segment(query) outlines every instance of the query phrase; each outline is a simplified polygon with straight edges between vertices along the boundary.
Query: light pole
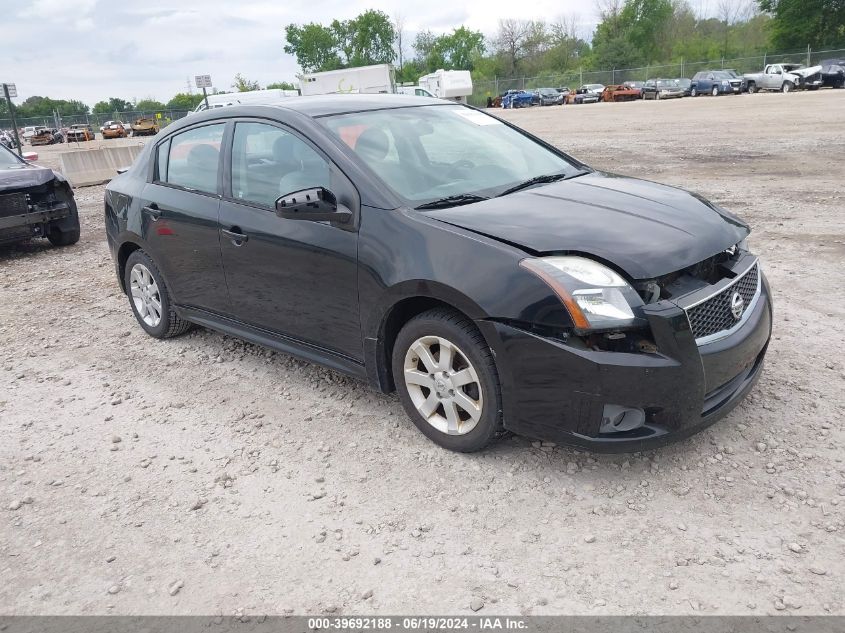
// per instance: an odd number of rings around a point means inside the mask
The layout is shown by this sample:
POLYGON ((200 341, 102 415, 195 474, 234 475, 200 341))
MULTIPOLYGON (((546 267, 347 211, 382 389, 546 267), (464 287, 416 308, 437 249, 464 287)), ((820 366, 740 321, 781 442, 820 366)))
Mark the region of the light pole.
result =
POLYGON ((15 117, 14 108, 11 98, 17 96, 16 85, 14 84, 3 83, 3 91, 9 112, 11 120, 13 132, 19 156, 22 156, 22 149, 15 117))

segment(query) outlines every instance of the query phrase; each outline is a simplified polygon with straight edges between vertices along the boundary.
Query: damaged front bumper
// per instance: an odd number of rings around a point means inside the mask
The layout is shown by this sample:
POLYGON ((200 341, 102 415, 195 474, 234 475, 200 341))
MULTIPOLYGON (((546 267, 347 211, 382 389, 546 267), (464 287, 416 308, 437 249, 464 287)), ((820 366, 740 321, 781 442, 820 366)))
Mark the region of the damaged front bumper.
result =
POLYGON ((656 349, 638 353, 606 351, 585 348, 499 322, 482 320, 478 323, 495 354, 502 387, 504 427, 520 435, 579 446, 599 452, 633 452, 652 448, 692 435, 728 414, 744 397, 759 378, 772 327, 772 312, 769 288, 764 276, 759 272, 759 292, 739 324, 724 336, 696 339, 683 305, 665 299, 644 308, 656 349), (628 411, 640 417, 635 429, 608 426, 609 419, 628 411))
POLYGON ((42 200, 32 199, 26 192, 0 194, 0 243, 17 241, 23 239, 46 236, 48 225, 52 222, 68 217, 72 212, 69 204, 65 201, 48 197, 42 200))

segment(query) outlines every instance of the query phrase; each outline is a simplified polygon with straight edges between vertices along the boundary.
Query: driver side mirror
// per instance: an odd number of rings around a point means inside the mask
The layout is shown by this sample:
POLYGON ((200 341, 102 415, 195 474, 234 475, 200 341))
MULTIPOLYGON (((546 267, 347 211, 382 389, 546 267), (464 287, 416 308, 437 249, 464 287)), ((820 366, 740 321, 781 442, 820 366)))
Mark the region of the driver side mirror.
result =
POLYGON ((353 214, 348 208, 338 204, 336 197, 332 192, 322 187, 317 187, 289 193, 277 199, 275 205, 277 217, 285 219, 321 221, 328 221, 342 223, 349 222, 353 214))

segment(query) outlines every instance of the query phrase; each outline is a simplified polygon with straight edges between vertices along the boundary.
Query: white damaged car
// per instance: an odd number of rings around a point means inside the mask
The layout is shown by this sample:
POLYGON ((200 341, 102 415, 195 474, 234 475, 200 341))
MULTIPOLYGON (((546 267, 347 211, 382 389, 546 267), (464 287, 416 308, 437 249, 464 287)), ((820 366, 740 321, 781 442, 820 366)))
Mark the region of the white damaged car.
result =
POLYGON ((795 89, 806 89, 815 90, 822 86, 821 66, 804 67, 800 64, 782 63, 780 64, 768 64, 761 73, 750 73, 744 74, 747 84, 747 89, 749 93, 765 90, 779 91, 787 93, 795 89))

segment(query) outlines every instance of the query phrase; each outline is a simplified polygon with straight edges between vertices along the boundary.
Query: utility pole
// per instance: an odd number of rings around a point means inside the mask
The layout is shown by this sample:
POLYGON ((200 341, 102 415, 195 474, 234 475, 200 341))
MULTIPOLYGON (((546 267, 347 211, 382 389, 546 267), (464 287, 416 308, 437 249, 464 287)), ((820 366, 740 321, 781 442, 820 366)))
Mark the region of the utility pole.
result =
POLYGON ((14 106, 10 98, 17 96, 16 85, 12 84, 3 83, 3 91, 9 112, 18 153, 22 158, 22 149, 15 117, 14 106))

